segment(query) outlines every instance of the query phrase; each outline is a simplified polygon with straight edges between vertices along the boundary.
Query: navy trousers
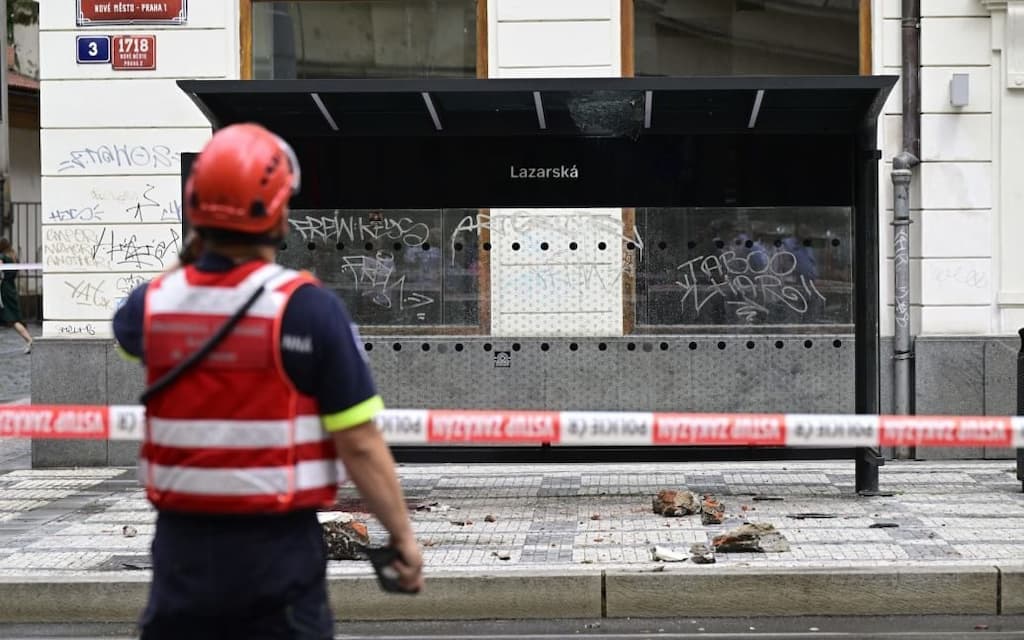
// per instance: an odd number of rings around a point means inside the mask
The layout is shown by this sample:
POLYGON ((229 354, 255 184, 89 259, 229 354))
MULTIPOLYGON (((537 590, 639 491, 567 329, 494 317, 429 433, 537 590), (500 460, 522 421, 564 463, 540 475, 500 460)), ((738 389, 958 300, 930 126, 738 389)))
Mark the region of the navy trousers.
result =
POLYGON ((153 577, 148 603, 140 619, 141 640, 331 640, 334 628, 326 590, 326 550, 321 527, 314 512, 308 511, 278 516, 206 516, 159 513, 152 547, 153 577))

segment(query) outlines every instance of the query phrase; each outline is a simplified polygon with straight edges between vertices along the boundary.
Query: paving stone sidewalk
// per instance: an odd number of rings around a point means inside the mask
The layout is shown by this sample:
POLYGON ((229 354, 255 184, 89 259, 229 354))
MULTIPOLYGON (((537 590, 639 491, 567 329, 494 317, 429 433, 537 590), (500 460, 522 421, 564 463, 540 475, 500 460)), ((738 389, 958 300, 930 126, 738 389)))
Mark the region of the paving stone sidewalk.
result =
MULTIPOLYGON (((1024 497, 1010 461, 932 462, 890 462, 881 469, 882 497, 855 497, 852 462, 524 465, 403 465, 401 475, 418 537, 423 542, 428 570, 477 572, 562 571, 611 568, 656 569, 650 550, 655 545, 684 550, 745 521, 771 522, 790 541, 790 552, 765 554, 719 554, 715 567, 838 568, 882 566, 1003 565, 1024 561, 1024 497), (699 516, 665 518, 652 513, 651 498, 663 487, 713 493, 725 503, 728 519, 721 525, 703 526, 699 516)), ((60 470, 15 470, 0 474, 0 578, 138 575, 147 571, 154 516, 136 482, 133 469, 101 468, 60 470)), ((366 562, 330 562, 331 575, 367 575, 366 562)), ((363 508, 353 488, 345 488, 337 507, 358 514, 363 508)), ((374 542, 385 542, 384 530, 371 519, 369 528, 374 542)), ((688 562, 671 565, 673 572, 693 565, 688 562)))
MULTIPOLYGON (((0 327, 0 360, 3 364, 0 368, 0 404, 29 402, 31 374, 31 355, 24 354, 24 342, 13 329, 0 327)), ((0 438, 0 472, 13 469, 26 468, 30 467, 30 442, 26 440, 0 438)), ((27 327, 31 335, 37 336, 41 335, 41 325, 30 323, 27 327)))

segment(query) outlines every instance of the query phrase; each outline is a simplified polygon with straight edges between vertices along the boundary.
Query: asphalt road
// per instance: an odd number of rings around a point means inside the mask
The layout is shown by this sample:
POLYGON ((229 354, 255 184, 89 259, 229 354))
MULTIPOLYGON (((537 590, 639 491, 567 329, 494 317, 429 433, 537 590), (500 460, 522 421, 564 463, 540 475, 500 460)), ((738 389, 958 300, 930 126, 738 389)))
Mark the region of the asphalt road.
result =
MULTIPOLYGON (((457 640, 553 640, 567 638, 582 640, 630 640, 653 639, 675 640, 706 639, 722 640, 745 639, 778 640, 841 639, 864 638, 871 640, 977 640, 1018 638, 1024 640, 1024 616, 923 616, 919 617, 830 617, 706 619, 675 618, 671 619, 636 619, 436 622, 339 623, 337 640, 410 640, 414 638, 457 640)), ((135 638, 129 625, 13 625, 0 623, 0 638, 12 640, 127 640, 135 638)))

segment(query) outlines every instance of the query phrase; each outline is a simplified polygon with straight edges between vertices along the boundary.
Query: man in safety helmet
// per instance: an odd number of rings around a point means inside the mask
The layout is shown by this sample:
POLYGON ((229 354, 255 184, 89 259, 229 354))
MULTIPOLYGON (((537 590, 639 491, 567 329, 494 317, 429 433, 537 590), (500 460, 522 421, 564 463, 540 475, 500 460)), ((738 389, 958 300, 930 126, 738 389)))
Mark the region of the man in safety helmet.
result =
POLYGON ((358 335, 340 300, 309 275, 275 265, 276 251, 288 231, 287 205, 299 187, 300 167, 287 143, 257 124, 238 124, 217 131, 196 159, 186 185, 186 217, 195 234, 194 259, 183 256, 183 264, 133 291, 113 320, 114 333, 122 351, 145 362, 147 428, 140 455, 139 476, 158 515, 152 547, 153 577, 149 600, 140 621, 143 640, 202 640, 208 638, 333 638, 333 620, 326 594, 326 549, 316 510, 335 504, 336 488, 345 470, 389 535, 399 558, 392 563, 402 590, 417 592, 423 587, 422 556, 412 528, 389 448, 372 421, 384 406, 376 393, 358 335))

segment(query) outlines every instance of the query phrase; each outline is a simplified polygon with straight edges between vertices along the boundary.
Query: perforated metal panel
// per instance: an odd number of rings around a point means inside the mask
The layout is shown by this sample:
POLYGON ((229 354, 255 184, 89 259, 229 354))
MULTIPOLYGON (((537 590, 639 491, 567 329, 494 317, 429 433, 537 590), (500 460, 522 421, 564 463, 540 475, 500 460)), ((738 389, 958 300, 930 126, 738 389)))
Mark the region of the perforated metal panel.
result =
POLYGON ((762 336, 638 337, 607 339, 535 339, 512 341, 478 337, 423 339, 376 337, 367 341, 375 379, 389 406, 409 408, 472 408, 743 412, 853 412, 855 408, 853 337, 848 335, 762 336))
POLYGON ((608 342, 592 339, 552 341, 550 351, 544 352, 545 398, 550 406, 563 406, 567 409, 614 409, 621 405, 622 399, 618 397, 618 381, 622 376, 612 355, 607 349, 608 342), (602 351, 598 346, 603 343, 607 350, 602 351))

